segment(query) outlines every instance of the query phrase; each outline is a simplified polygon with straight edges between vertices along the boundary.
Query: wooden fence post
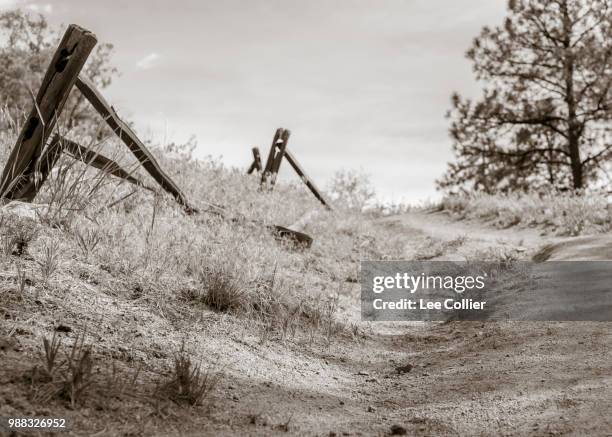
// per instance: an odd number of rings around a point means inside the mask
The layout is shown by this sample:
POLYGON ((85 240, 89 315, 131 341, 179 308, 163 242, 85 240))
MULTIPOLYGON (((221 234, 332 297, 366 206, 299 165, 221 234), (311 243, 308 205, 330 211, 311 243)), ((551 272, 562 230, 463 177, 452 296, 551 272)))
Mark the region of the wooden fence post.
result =
POLYGON ((22 199, 28 201, 32 201, 37 192, 37 162, 43 152, 45 145, 55 126, 78 75, 97 41, 96 36, 91 32, 73 24, 68 27, 54 55, 41 84, 34 105, 26 122, 23 127, 5 166, 0 184, 0 196, 9 199, 22 199))
POLYGON ((273 164, 276 153, 276 146, 283 133, 284 129, 282 128, 278 128, 275 133, 266 164, 266 165, 262 173, 261 182, 261 186, 264 187, 267 181, 267 179, 272 169, 273 164))
POLYGON ((277 142, 277 151, 272 165, 270 177, 271 186, 272 188, 275 184, 280 167, 285 154, 290 133, 289 129, 285 129, 282 133, 281 138, 281 142, 277 142))
POLYGON ((262 172, 262 167, 260 153, 258 147, 253 147, 252 149, 253 157, 253 161, 246 174, 250 174, 254 172, 253 171, 257 170, 258 172, 262 172))

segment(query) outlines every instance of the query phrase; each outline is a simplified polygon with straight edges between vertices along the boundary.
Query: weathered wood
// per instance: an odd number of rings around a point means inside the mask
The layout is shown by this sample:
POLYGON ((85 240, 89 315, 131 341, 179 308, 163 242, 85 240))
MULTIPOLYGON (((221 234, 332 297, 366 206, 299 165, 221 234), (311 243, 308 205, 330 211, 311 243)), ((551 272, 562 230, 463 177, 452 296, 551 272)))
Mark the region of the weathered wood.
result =
POLYGON ((286 239, 295 244, 304 248, 310 248, 312 244, 313 240, 310 236, 304 233, 282 226, 275 225, 270 227, 276 237, 280 239, 286 239))
POLYGON ((276 147, 283 133, 284 129, 282 128, 278 128, 275 133, 268 157, 266 163, 266 165, 262 173, 261 179, 261 183, 262 187, 266 184, 271 171, 276 153, 276 147))
POLYGON ((36 174, 36 163, 42 154, 45 145, 56 124, 78 75, 97 41, 96 36, 91 32, 76 25, 70 25, 66 31, 54 55, 41 84, 34 105, 5 166, 0 184, 0 197, 30 201, 35 197, 37 191, 36 174))
POLYGON ((276 181, 280 166, 284 157, 285 152, 289 138, 290 134, 289 130, 285 129, 282 133, 280 141, 277 144, 277 151, 274 158, 271 169, 270 174, 270 182, 272 188, 276 181))
POLYGON ((85 97, 100 114, 109 126, 130 150, 146 170, 158 183, 164 190, 173 195, 177 202, 182 205, 188 214, 195 213, 198 211, 190 205, 185 196, 179 188, 162 169, 152 154, 126 123, 121 120, 112 107, 104 98, 90 81, 81 75, 77 79, 76 84, 78 88, 85 97))
POLYGON ((256 171, 261 172, 262 168, 260 153, 258 147, 253 147, 252 149, 253 157, 253 161, 246 174, 250 174, 254 172, 252 171, 258 170, 256 171))
POLYGON ((252 152, 254 157, 254 161, 256 168, 260 173, 262 169, 262 163, 260 155, 260 152, 257 146, 252 149, 252 152))
POLYGON ((153 188, 148 186, 125 170, 115 161, 103 155, 66 138, 62 138, 56 135, 52 141, 62 143, 61 150, 70 154, 73 158, 102 171, 108 174, 119 178, 150 191, 155 191, 153 188))
POLYGON ((285 149, 284 155, 287 160, 309 189, 313 194, 327 209, 331 210, 332 208, 328 201, 325 198, 309 176, 305 172, 299 164, 297 160, 290 151, 291 150, 285 149))

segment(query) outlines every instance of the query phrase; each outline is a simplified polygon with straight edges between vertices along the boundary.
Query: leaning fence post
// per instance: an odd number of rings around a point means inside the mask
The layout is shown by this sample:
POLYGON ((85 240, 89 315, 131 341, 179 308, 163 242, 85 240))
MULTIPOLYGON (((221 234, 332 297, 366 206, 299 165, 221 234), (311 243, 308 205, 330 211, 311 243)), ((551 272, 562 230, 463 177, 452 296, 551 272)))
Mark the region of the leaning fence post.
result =
POLYGON ((256 171, 261 172, 262 171, 262 167, 260 153, 258 147, 253 147, 252 149, 253 157, 253 161, 247 172, 247 174, 251 174, 252 173, 256 170, 256 171))
POLYGON ((300 177, 312 193, 328 210, 332 210, 332 208, 321 192, 316 186, 312 180, 306 173, 300 165, 297 160, 287 148, 285 151, 285 157, 289 163, 300 177))
POLYGON ((72 88, 87 58, 98 41, 93 33, 74 24, 70 24, 64 35, 45 74, 33 107, 28 118, 21 131, 4 169, 0 183, 0 196, 9 199, 22 199, 30 201, 36 196, 36 164, 64 106, 72 88))
POLYGON ((35 181, 36 177, 36 164, 64 106, 78 75, 97 41, 96 35, 74 24, 68 27, 54 55, 41 84, 34 105, 26 122, 23 127, 5 166, 0 183, 0 197, 30 201, 35 197, 37 190, 35 181))
POLYGON ((128 148, 146 170, 164 190, 173 195, 176 201, 183 206, 187 214, 197 213, 197 209, 190 204, 185 196, 180 189, 173 181, 163 170, 154 157, 144 144, 131 129, 117 114, 114 109, 105 99, 90 80, 83 76, 79 76, 76 82, 76 86, 93 107, 102 117, 107 124, 128 148))
POLYGON ((270 178, 271 186, 273 187, 276 181, 280 166, 285 154, 290 133, 289 129, 284 129, 281 136, 281 141, 276 148, 278 149, 274 158, 270 172, 270 178))
POLYGON ((262 173, 261 182, 261 187, 265 186, 268 177, 272 169, 276 152, 276 146, 283 133, 284 129, 282 128, 278 128, 275 133, 266 164, 266 165, 262 173))

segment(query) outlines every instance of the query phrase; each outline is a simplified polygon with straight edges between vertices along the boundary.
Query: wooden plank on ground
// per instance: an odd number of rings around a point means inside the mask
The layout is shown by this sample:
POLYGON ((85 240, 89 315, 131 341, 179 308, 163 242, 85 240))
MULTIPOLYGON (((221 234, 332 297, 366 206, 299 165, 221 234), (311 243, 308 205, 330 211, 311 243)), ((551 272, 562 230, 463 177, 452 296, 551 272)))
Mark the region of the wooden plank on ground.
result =
POLYGON ((310 248, 312 244, 313 240, 310 236, 302 232, 296 231, 292 229, 282 226, 274 225, 269 227, 277 238, 282 239, 286 239, 298 246, 305 248, 310 248))
POLYGON ((182 205, 188 214, 198 212, 195 208, 190 205, 185 196, 179 188, 162 169, 152 154, 125 122, 121 120, 112 107, 89 80, 82 75, 77 78, 76 84, 78 88, 85 97, 100 114, 109 126, 118 136, 130 150, 146 170, 157 182, 163 189, 173 195, 177 202, 182 205))
POLYGON ((289 163, 300 177, 302 180, 313 194, 327 209, 331 210, 332 208, 328 201, 325 198, 309 176, 305 172, 298 162, 289 149, 285 149, 285 157, 289 163))
POLYGON ((0 183, 0 196, 9 199, 21 199, 27 201, 32 201, 37 192, 36 173, 36 164, 43 152, 44 147, 55 126, 78 75, 97 41, 96 36, 91 32, 76 25, 70 25, 66 31, 50 63, 36 97, 35 103, 11 153, 4 169, 0 183))

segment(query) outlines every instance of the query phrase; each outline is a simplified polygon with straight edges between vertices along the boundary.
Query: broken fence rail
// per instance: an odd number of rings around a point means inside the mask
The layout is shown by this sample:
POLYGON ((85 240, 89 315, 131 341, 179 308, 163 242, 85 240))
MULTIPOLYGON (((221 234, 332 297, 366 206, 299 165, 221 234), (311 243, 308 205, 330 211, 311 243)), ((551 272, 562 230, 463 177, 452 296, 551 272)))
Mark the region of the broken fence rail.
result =
POLYGON ((147 172, 152 176, 163 189, 173 195, 177 202, 183 206, 188 214, 196 213, 197 209, 190 205, 185 196, 179 188, 162 169, 153 156, 142 142, 124 121, 119 118, 114 109, 104 98, 101 94, 89 80, 83 76, 79 76, 76 82, 76 86, 102 117, 108 125, 123 142, 133 154, 147 172))

